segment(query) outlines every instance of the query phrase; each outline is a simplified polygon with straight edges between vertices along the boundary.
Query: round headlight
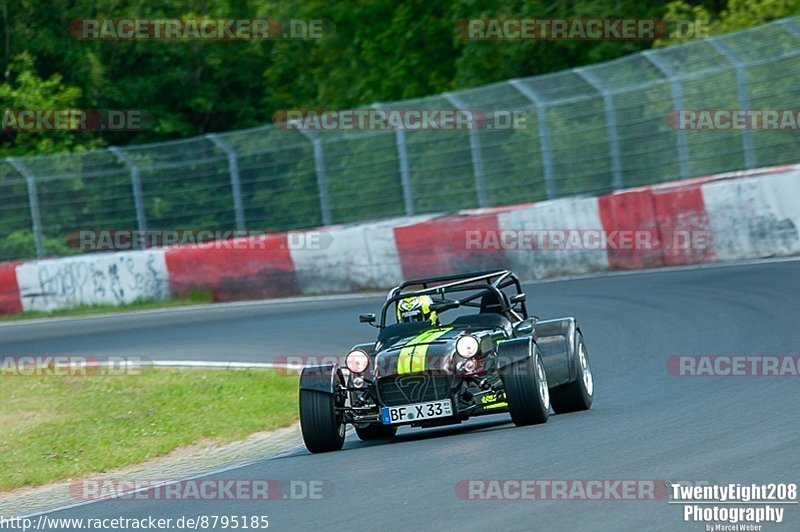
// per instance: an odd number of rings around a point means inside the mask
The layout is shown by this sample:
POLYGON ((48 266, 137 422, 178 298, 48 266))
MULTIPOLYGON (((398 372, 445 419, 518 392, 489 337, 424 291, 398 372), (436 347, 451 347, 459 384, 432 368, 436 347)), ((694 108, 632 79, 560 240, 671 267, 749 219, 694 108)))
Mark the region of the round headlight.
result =
POLYGON ((472 358, 479 352, 479 342, 474 336, 466 335, 459 338, 456 343, 456 350, 459 355, 465 358, 472 358))
POLYGON ((363 373, 369 367, 369 356, 364 351, 356 349, 347 354, 345 361, 345 364, 350 371, 357 374, 363 373))

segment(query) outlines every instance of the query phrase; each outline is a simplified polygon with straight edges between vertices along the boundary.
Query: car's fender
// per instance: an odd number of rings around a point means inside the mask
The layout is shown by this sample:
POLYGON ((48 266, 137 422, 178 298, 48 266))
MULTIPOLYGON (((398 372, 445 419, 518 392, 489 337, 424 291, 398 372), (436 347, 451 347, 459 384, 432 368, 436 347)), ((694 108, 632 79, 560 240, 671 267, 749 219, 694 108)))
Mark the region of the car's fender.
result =
POLYGON ((579 327, 574 317, 559 318, 537 321, 534 330, 534 337, 539 349, 547 375, 549 388, 572 382, 578 377, 576 350, 579 327))
POLYGON ((334 393, 338 391, 339 384, 344 382, 343 376, 341 370, 337 364, 331 364, 327 365, 304 367, 301 373, 299 386, 301 390, 309 390, 327 393, 334 393))
POLYGON ((375 350, 376 344, 374 341, 369 343, 361 343, 354 345, 351 349, 351 351, 357 349, 361 350, 365 352, 369 355, 375 355, 375 350))
POLYGON ((496 351, 497 365, 497 370, 501 372, 506 369, 524 360, 530 359, 533 352, 533 341, 531 337, 523 337, 500 341, 497 345, 496 351))

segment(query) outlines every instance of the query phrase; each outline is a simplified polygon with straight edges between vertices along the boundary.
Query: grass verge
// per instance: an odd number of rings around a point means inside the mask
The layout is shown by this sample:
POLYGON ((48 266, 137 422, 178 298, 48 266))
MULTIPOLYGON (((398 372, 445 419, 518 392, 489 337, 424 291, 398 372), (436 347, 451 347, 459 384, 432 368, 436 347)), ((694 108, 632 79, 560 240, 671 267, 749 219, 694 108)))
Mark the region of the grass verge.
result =
POLYGON ((83 305, 68 309, 63 309, 50 312, 34 311, 0 315, 0 321, 15 321, 53 317, 62 317, 77 316, 106 313, 111 313, 152 309, 168 308, 191 305, 214 303, 214 298, 212 292, 198 291, 182 297, 173 297, 166 300, 152 301, 139 301, 132 303, 118 306, 110 305, 83 305))
POLYGON ((252 433, 291 425, 297 418, 297 378, 264 371, 145 369, 138 375, 80 377, 0 377, 0 402, 4 405, 0 418, 0 491, 41 484, 138 463, 167 453, 177 448, 205 440, 224 443, 240 439, 252 433))

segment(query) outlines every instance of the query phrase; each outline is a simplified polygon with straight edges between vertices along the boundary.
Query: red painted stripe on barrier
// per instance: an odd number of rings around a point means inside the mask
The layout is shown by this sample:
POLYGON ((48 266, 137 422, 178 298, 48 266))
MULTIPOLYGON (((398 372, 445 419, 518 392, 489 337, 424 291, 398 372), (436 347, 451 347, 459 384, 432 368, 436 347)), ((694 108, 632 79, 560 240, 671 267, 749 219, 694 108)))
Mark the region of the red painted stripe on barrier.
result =
POLYGON ((665 265, 680 265, 712 262, 715 257, 711 227, 704 203, 701 186, 677 187, 673 189, 653 189, 652 198, 663 247, 663 259, 665 265))
POLYGON ((409 279, 506 267, 505 252, 498 249, 469 249, 475 246, 467 246, 467 231, 490 231, 499 232, 499 223, 497 214, 486 214, 475 216, 464 216, 458 215, 441 217, 414 224, 394 228, 394 234, 404 278, 409 279))
POLYGON ((286 234, 271 234, 245 239, 235 239, 227 250, 223 245, 181 247, 169 249, 165 255, 170 281, 170 290, 173 295, 185 295, 194 290, 212 290, 216 301, 250 300, 295 295, 299 293, 286 234), (247 245, 234 245, 241 242, 247 245))
POLYGON ((8 314, 22 312, 22 306, 20 292, 16 274, 16 266, 22 263, 15 262, 0 264, 0 314, 8 314))
POLYGON ((637 189, 631 191, 612 194, 598 198, 601 222, 604 230, 608 233, 615 231, 635 232, 646 236, 649 243, 647 247, 636 245, 633 249, 609 248, 608 253, 609 266, 613 269, 635 269, 659 266, 663 264, 661 249, 662 245, 650 189, 637 189))

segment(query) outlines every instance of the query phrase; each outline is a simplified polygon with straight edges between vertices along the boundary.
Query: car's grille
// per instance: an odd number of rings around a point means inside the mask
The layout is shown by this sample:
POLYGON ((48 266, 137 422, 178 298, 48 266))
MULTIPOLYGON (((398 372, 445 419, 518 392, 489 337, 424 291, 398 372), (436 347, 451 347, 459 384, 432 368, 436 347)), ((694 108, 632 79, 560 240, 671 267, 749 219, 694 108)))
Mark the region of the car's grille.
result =
POLYGON ((378 381, 378 392, 381 403, 386 406, 394 406, 445 399, 450 398, 450 386, 451 378, 447 376, 432 376, 424 374, 415 374, 413 375, 400 375, 381 378, 378 381))

